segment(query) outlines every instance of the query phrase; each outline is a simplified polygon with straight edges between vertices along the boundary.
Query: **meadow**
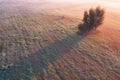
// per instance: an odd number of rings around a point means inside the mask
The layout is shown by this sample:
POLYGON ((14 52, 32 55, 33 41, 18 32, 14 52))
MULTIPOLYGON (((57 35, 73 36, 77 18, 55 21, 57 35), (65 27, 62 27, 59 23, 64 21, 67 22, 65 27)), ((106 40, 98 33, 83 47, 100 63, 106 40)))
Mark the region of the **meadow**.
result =
POLYGON ((120 21, 120 10, 119 12, 120 6, 118 5, 119 1, 108 0, 110 1, 101 0, 99 3, 98 0, 91 0, 91 2, 86 0, 82 2, 82 1, 77 2, 77 0, 74 1, 72 0, 64 2, 64 0, 59 1, 51 0, 33 0, 35 1, 27 0, 0 0, 0 80, 119 80, 120 78, 120 21), (92 32, 87 35, 81 35, 77 34, 78 29, 78 25, 83 17, 84 10, 86 10, 92 7, 96 7, 97 5, 101 5, 106 11, 104 24, 100 26, 97 30, 92 32))

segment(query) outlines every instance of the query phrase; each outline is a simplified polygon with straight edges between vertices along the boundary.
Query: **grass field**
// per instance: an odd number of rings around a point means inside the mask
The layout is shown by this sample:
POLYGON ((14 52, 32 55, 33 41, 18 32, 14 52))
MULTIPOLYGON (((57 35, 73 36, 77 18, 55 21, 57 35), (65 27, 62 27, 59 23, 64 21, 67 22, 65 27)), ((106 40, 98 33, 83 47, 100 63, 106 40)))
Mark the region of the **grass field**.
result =
POLYGON ((118 4, 120 1, 116 1, 110 0, 109 1, 101 0, 100 3, 95 0, 87 2, 87 0, 84 2, 80 1, 75 3, 71 0, 67 2, 62 1, 46 0, 33 0, 35 1, 27 0, 0 0, 0 80, 120 80, 120 23, 120 7, 118 4), (84 10, 86 10, 92 7, 95 7, 101 4, 106 10, 106 12, 104 24, 100 26, 97 30, 92 32, 88 35, 78 35, 77 32, 78 31, 77 27, 81 20, 82 19, 84 10))

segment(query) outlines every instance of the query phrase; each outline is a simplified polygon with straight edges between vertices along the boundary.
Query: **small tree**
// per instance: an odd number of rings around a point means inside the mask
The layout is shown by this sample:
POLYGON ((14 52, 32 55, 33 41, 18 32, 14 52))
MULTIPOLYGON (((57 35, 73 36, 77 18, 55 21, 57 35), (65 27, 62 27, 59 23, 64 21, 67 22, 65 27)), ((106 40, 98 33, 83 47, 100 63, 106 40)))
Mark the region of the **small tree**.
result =
POLYGON ((88 12, 86 11, 84 12, 83 23, 84 24, 79 24, 78 27, 80 31, 87 32, 93 29, 95 29, 103 23, 105 10, 100 8, 99 6, 95 9, 91 8, 88 12), (84 28, 83 29, 83 27, 84 27, 84 28))

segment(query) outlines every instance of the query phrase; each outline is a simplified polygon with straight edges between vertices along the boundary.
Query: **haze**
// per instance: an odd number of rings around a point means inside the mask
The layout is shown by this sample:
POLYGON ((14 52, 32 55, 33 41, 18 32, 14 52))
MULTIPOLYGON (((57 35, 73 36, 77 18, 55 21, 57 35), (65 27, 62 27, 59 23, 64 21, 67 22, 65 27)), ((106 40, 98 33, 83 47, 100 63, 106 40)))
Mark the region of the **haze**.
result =
MULTIPOLYGON (((120 80, 120 22, 120 0, 0 0, 0 80, 120 80), (105 18, 102 25, 101 25, 95 30, 93 30, 87 33, 78 29, 78 25, 83 22, 84 11, 88 10, 91 8, 95 8, 99 5, 105 9, 105 18), (82 33, 84 34, 77 34, 82 33)), ((96 20, 91 21, 92 18, 89 17, 90 23, 96 20)), ((82 27, 89 27, 89 23, 88 25, 82 27)))

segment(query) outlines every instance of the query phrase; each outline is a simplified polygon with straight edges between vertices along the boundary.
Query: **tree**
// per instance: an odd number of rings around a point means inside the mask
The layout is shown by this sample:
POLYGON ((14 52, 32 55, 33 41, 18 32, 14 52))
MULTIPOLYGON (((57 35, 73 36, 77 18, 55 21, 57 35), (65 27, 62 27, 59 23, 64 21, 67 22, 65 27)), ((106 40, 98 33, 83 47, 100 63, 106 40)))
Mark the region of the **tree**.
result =
POLYGON ((88 21, 89 17, 87 10, 86 12, 85 10, 83 20, 84 24, 89 24, 89 19, 88 21))
POLYGON ((105 10, 101 8, 99 6, 95 9, 91 8, 89 11, 85 11, 84 14, 83 21, 82 19, 83 23, 84 24, 79 24, 78 27, 79 30, 85 32, 91 31, 91 30, 95 29, 103 23, 104 19, 105 10))

